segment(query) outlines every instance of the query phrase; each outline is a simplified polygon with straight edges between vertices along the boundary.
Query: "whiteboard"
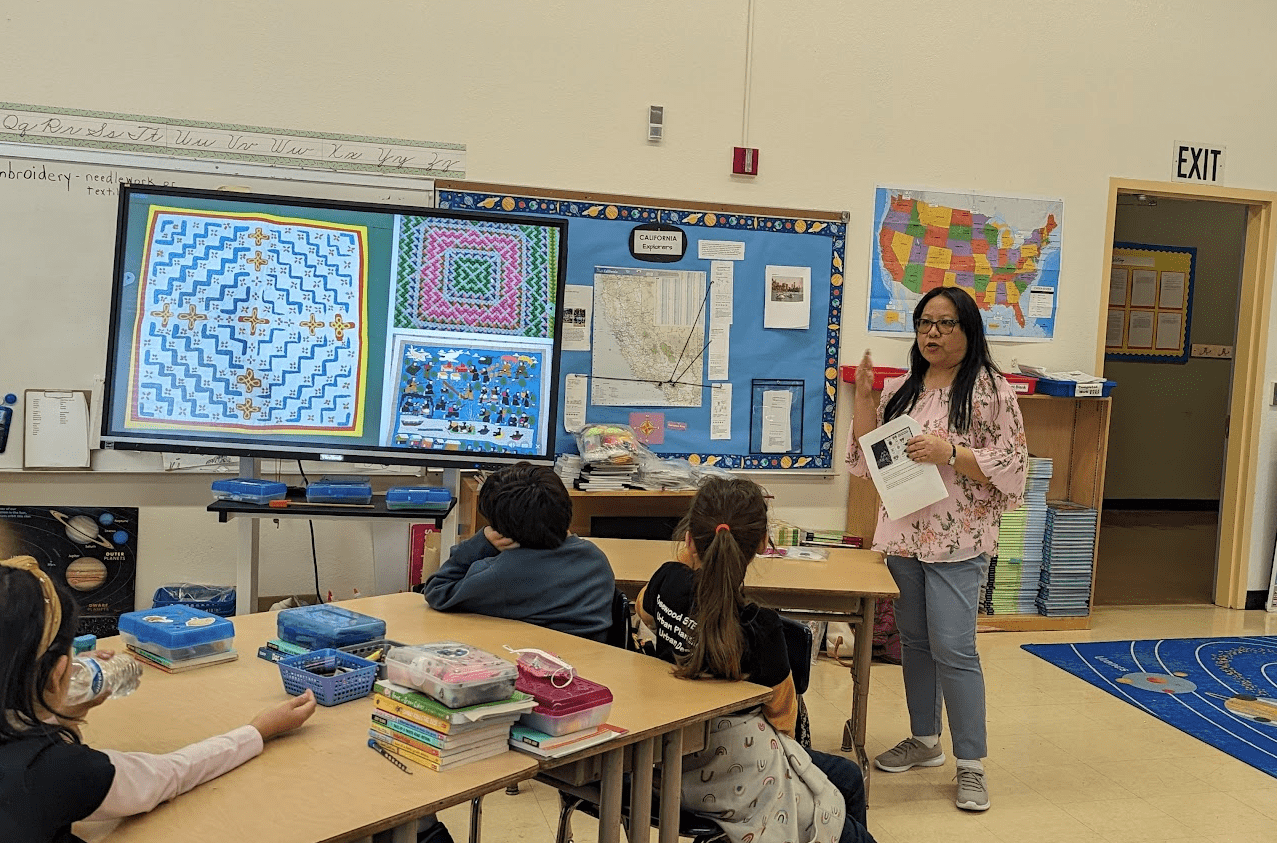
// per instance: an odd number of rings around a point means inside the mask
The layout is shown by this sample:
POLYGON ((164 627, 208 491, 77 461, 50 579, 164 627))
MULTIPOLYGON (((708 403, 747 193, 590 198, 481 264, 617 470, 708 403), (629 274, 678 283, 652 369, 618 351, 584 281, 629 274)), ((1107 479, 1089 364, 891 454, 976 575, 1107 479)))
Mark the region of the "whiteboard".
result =
MULTIPOLYGON (((135 154, 37 148, 0 142, 0 292, 4 297, 0 309, 0 397, 11 392, 19 397, 6 449, 0 456, 0 471, 22 469, 21 401, 24 390, 93 390, 94 408, 100 405, 102 376, 105 366, 119 186, 123 182, 174 185, 197 188, 246 190, 257 193, 433 208, 435 191, 431 180, 346 172, 340 173, 229 163, 182 160, 135 154)), ((159 453, 94 451, 92 465, 96 471, 159 471, 165 469, 159 453)), ((96 447, 100 426, 95 410, 90 428, 90 444, 96 447)))

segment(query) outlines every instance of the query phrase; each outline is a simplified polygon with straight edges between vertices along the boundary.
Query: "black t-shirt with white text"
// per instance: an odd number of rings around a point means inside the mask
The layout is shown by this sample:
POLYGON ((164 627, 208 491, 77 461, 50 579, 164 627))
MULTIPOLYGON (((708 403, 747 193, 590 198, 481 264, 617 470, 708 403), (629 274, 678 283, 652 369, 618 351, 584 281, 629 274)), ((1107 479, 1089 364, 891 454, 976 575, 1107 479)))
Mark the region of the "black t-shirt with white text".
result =
MULTIPOLYGON (((679 655, 689 653, 695 636, 696 622, 693 616, 695 588, 697 572, 682 563, 671 561, 662 565, 650 579, 643 596, 643 611, 655 620, 656 656, 673 664, 679 655)), ((748 603, 740 612, 745 641, 745 651, 742 657, 742 672, 749 681, 768 687, 778 686, 790 673, 786 644, 779 615, 773 610, 748 603)))

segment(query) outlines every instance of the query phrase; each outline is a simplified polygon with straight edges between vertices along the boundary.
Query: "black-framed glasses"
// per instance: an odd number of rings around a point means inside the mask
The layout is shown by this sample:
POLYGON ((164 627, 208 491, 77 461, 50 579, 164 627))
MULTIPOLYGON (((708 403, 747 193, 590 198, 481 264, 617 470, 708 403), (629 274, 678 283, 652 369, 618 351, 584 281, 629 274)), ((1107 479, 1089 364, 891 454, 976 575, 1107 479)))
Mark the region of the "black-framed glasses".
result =
POLYGON ((945 335, 951 334, 959 323, 957 319, 946 318, 935 321, 925 318, 921 318, 915 321, 915 330, 917 334, 924 335, 929 333, 933 327, 937 328, 940 334, 945 335))

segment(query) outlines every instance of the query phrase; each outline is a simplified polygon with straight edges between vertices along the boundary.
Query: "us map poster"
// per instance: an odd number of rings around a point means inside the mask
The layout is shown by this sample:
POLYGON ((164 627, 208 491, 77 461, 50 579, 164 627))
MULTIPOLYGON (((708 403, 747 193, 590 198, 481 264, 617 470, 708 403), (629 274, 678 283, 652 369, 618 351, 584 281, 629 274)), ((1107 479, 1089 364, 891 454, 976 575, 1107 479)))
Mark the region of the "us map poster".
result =
POLYGON ((1058 303, 1063 224, 1063 201, 878 187, 875 196, 874 227, 869 284, 868 331, 881 334, 912 333, 912 309, 927 292, 941 286, 958 287, 970 294, 982 313, 988 338, 1043 342, 1053 338, 1058 303))

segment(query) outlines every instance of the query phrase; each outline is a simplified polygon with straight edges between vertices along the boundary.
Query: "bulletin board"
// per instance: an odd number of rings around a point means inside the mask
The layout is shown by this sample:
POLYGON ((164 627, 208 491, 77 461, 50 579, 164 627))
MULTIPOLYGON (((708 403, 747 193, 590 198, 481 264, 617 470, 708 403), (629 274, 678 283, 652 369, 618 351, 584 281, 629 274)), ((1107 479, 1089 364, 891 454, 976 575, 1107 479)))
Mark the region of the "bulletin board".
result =
MULTIPOLYGON (((734 470, 832 469, 847 215, 840 212, 734 207, 635 197, 612 196, 454 181, 435 181, 438 207, 565 217, 568 221, 567 291, 563 303, 564 348, 560 376, 560 418, 573 419, 573 408, 589 424, 629 424, 654 453, 734 470)), ((577 452, 573 435, 561 425, 556 435, 556 453, 577 452)))
POLYGON ((1148 245, 1122 242, 1114 244, 1109 283, 1109 295, 1105 347, 1105 360, 1128 360, 1152 362, 1184 362, 1189 360, 1192 299, 1196 254, 1196 248, 1148 245))

